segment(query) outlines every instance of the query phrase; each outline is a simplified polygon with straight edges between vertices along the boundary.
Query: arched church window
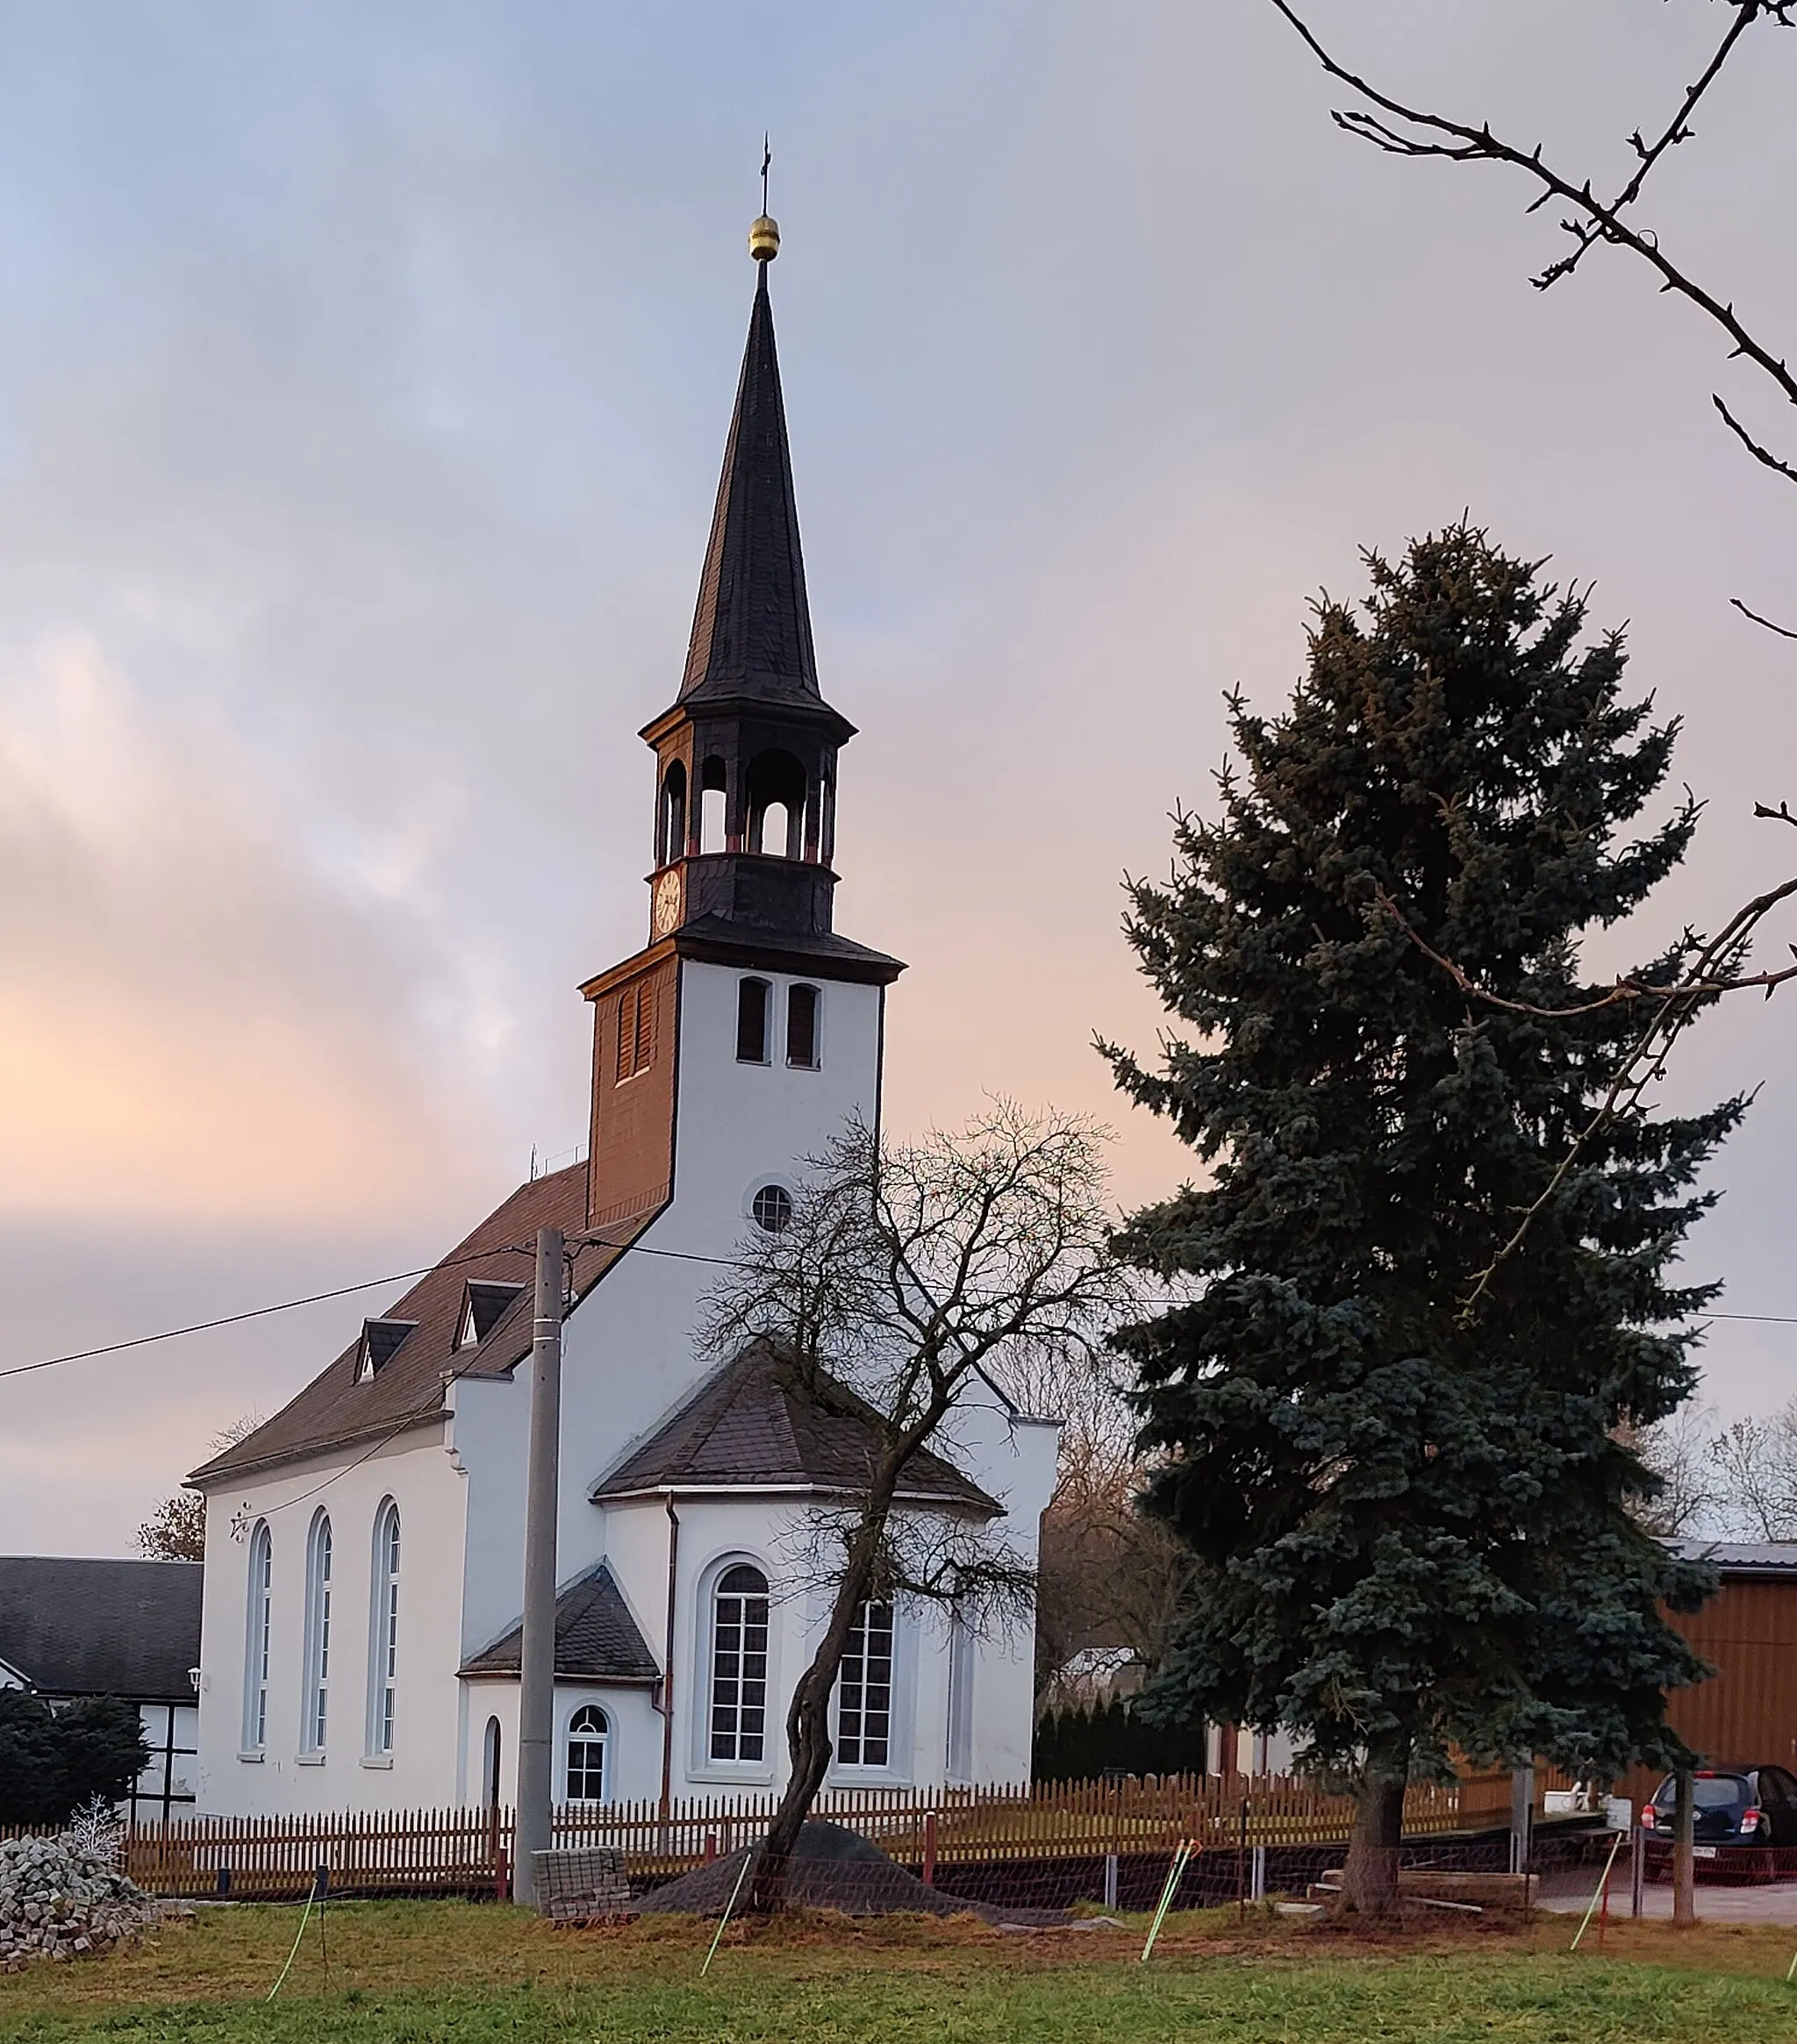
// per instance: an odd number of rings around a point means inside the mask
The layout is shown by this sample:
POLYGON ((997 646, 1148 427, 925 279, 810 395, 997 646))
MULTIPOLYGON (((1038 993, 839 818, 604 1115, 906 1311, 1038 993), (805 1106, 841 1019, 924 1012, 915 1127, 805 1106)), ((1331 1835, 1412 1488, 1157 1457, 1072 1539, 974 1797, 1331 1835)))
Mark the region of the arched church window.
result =
POLYGON ((272 1538, 266 1520, 256 1525, 249 1544, 243 1727, 243 1750, 259 1754, 266 1747, 272 1622, 272 1538))
POLYGON ((605 1712, 598 1705, 587 1705, 576 1712, 569 1726, 565 1776, 565 1800, 569 1802, 602 1802, 606 1800, 606 1762, 610 1727, 605 1712))
POLYGON ((397 1622, 400 1570, 400 1518, 397 1504, 389 1497, 376 1513, 373 1553, 367 1751, 373 1756, 389 1755, 393 1752, 397 1710, 397 1622))
POLYGON ((857 1612, 841 1666, 838 1693, 837 1757, 843 1766, 883 1767, 889 1766, 892 1697, 894 1619, 891 1604, 869 1600, 857 1612))
POLYGON ((820 994, 817 986, 797 983, 789 989, 787 1001, 786 1060, 790 1067, 814 1070, 820 1064, 819 1022, 820 994))
POLYGON ((307 1543, 301 1722, 301 1751, 321 1755, 326 1745, 331 1651, 332 1597, 332 1527, 328 1514, 321 1509, 314 1516, 307 1543))
POLYGON ((752 1564, 738 1563, 727 1569, 719 1581, 712 1596, 709 1755, 713 1762, 760 1763, 764 1756, 768 1677, 769 1623, 769 1587, 766 1576, 752 1564))
POLYGON ((739 983, 736 1038, 737 1061, 765 1064, 770 1061, 769 1032, 771 987, 768 980, 747 976, 739 983))
POLYGON ((727 772, 724 761, 713 755, 704 761, 700 772, 699 796, 699 838, 701 854, 720 853, 725 849, 727 824, 727 772))
POLYGON ((483 1802, 488 1809, 497 1811, 499 1804, 502 1749, 502 1730, 498 1716, 490 1716, 486 1723, 483 1745, 483 1802))
POLYGON ((655 861, 657 866, 670 864, 684 856, 686 836, 687 781, 685 765, 677 759, 669 764, 662 780, 658 821, 655 861))

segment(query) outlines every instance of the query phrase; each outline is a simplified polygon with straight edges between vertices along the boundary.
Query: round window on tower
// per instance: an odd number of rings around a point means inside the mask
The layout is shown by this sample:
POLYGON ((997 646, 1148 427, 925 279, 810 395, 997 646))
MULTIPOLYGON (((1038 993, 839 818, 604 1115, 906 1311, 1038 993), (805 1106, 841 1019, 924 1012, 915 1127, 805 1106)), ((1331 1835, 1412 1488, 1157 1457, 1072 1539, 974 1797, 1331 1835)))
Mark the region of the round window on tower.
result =
POLYGON ((765 1183, 754 1193, 750 1209, 753 1219, 761 1228, 770 1233, 783 1233, 792 1221, 794 1209, 791 1196, 784 1188, 776 1183, 765 1183))

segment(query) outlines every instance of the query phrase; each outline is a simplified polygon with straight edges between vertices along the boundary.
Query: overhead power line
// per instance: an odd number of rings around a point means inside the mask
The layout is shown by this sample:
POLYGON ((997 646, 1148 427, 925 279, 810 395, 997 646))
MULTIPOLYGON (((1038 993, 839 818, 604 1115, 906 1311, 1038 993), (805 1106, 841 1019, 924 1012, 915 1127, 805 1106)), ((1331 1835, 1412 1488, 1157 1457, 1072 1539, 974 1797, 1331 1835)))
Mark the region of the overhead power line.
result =
MULTIPOLYGON (((533 1255, 532 1245, 501 1244, 458 1257, 436 1260, 433 1263, 209 1319, 0 1369, 1 1380, 158 1344, 377 1290, 502 1254, 533 1255)), ((588 1247, 724 1268, 741 1267, 742 1259, 636 1243, 611 1242, 596 1234, 570 1239, 571 1252, 588 1247)), ((1700 1315, 1704 1320, 1797 1326, 1797 1316, 1711 1311, 1700 1315)), ((1189 1302, 1163 1295, 1134 1302, 1146 1311, 1189 1302)))

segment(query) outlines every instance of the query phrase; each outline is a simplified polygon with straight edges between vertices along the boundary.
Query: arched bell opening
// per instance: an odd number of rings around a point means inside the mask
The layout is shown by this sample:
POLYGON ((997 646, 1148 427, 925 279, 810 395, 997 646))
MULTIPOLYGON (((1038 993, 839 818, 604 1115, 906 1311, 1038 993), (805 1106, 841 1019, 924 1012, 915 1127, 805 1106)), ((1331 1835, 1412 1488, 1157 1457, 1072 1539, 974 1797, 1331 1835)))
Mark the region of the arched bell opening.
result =
POLYGON ((670 864, 685 855, 687 834, 687 774, 684 762, 677 759, 669 763, 663 775, 658 808, 655 860, 657 868, 670 864))
POLYGON ((804 767, 788 752, 771 749, 756 755, 748 764, 745 780, 747 814, 745 848, 750 852, 796 860, 802 856, 807 786, 804 767))
POLYGON ((700 769, 698 848, 701 854, 719 853, 726 849, 727 790, 726 761, 713 754, 705 760, 700 769))

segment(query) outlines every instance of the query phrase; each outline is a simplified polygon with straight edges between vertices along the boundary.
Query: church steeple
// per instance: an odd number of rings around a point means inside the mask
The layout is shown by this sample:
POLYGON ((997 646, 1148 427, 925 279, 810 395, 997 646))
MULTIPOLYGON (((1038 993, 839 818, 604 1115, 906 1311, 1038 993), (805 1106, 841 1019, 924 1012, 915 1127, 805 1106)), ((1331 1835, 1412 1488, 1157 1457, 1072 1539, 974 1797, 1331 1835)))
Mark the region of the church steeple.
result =
POLYGON ((827 940, 831 937, 836 755, 855 728, 824 701, 819 687, 768 279, 779 245, 778 228, 764 213, 752 226, 748 245, 759 272, 683 682, 675 704, 641 733, 658 754, 658 785, 651 940, 681 933, 724 940, 827 940))
POLYGON ((758 280, 679 699, 684 703, 733 699, 820 701, 768 279, 778 233, 775 229, 760 240, 770 253, 758 262, 758 280))

